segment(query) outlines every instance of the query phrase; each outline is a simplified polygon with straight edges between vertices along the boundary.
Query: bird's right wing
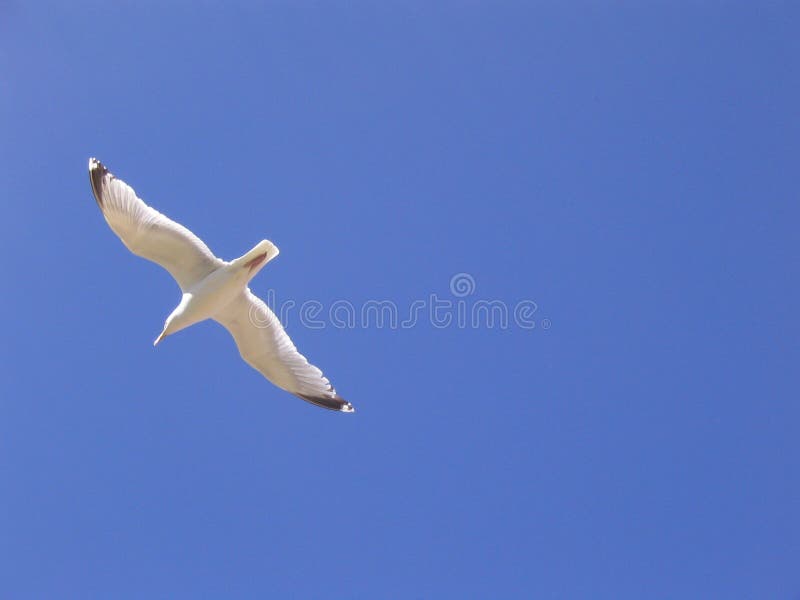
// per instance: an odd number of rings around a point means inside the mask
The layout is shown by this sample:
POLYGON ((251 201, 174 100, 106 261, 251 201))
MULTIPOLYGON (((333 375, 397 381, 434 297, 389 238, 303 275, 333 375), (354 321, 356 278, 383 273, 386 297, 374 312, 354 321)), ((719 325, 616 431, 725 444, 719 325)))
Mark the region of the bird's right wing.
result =
POLYGON ((243 292, 213 318, 229 330, 235 341, 243 359, 275 385, 309 402, 327 409, 353 413, 353 406, 338 395, 327 378, 298 351, 275 315, 263 301, 246 288, 243 292))
POLYGON ((130 251, 137 255, 157 263, 169 271, 183 292, 213 271, 226 263, 213 254, 203 241, 186 228, 168 218, 139 199, 132 188, 109 172, 103 164, 93 158, 89 160, 89 175, 94 196, 108 224, 130 251))

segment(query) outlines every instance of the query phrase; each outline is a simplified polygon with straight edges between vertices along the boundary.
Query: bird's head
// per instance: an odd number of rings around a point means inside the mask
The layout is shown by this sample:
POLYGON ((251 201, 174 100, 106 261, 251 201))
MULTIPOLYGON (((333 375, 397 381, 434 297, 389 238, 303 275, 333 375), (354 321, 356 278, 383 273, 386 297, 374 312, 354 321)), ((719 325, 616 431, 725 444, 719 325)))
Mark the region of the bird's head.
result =
POLYGON ((154 346, 158 345, 161 340, 165 337, 170 334, 170 319, 167 320, 162 331, 153 343, 153 347, 154 346))
POLYGON ((192 324, 192 321, 187 321, 186 314, 187 307, 191 299, 191 294, 184 294, 179 304, 166 319, 162 332, 156 339, 153 345, 155 346, 165 337, 183 329, 192 324))
POLYGON ((155 346, 164 338, 179 330, 180 328, 175 320, 175 313, 173 312, 166 320, 162 331, 158 337, 155 340, 153 344, 155 346))

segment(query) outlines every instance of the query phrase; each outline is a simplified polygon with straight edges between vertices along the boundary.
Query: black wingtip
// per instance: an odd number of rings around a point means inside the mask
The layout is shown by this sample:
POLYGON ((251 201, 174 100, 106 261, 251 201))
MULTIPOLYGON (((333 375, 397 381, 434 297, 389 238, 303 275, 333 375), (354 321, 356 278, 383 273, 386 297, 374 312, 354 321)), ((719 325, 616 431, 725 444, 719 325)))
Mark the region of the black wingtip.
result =
POLYGON ((100 207, 102 208, 102 198, 101 194, 102 186, 102 182, 105 175, 109 173, 108 169, 98 160, 95 158, 89 158, 89 173, 90 181, 94 197, 100 207))
POLYGON ((339 396, 331 397, 314 397, 302 394, 295 394, 300 398, 308 402, 326 409, 342 412, 350 413, 355 412, 353 405, 339 396))

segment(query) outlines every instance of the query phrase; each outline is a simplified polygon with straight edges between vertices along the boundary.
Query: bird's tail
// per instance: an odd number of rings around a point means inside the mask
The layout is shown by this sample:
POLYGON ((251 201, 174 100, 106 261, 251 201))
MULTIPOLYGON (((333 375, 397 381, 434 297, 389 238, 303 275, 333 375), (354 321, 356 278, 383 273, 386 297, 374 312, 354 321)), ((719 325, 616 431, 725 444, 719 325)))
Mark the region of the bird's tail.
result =
POLYGON ((251 273, 251 277, 255 275, 260 269, 279 254, 279 250, 273 243, 268 240, 262 240, 252 249, 242 256, 234 260, 233 263, 249 269, 251 273))

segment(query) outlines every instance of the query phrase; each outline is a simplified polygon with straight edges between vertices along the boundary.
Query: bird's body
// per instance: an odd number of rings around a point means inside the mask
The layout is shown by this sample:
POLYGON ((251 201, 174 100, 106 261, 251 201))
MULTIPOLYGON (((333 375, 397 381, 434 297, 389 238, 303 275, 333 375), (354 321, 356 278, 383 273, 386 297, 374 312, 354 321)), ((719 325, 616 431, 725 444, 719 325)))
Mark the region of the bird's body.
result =
POLYGON ((177 307, 167 318, 163 330, 153 344, 157 344, 165 337, 207 319, 216 320, 230 331, 244 360, 276 385, 307 401, 327 409, 349 412, 354 410, 351 404, 340 397, 319 369, 308 362, 296 349, 274 314, 248 287, 249 281, 273 258, 278 255, 278 248, 268 240, 263 240, 241 257, 229 262, 217 258, 197 236, 144 203, 127 184, 116 178, 96 159, 89 159, 89 172, 93 193, 110 227, 133 253, 158 263, 171 273, 181 288, 183 295, 177 307))
POLYGON ((278 249, 269 240, 263 240, 244 256, 221 266, 207 275, 184 292, 180 302, 173 312, 167 319, 164 330, 156 343, 163 337, 202 321, 212 319, 223 311, 244 289, 257 272, 272 258, 278 255, 278 249))

